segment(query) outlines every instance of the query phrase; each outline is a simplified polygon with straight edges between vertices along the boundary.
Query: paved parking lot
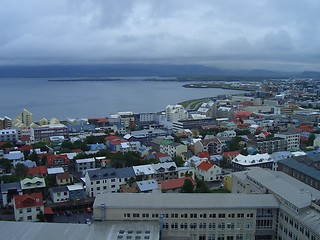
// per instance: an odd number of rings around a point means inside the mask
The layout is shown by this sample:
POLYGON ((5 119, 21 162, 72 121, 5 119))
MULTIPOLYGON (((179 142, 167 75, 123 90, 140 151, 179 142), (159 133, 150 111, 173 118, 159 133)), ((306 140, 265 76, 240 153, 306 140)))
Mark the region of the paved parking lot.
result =
POLYGON ((92 223, 92 213, 87 213, 84 211, 75 211, 69 216, 67 216, 65 212, 59 213, 54 215, 53 218, 53 222, 58 223, 74 223, 85 224, 88 218, 92 223))

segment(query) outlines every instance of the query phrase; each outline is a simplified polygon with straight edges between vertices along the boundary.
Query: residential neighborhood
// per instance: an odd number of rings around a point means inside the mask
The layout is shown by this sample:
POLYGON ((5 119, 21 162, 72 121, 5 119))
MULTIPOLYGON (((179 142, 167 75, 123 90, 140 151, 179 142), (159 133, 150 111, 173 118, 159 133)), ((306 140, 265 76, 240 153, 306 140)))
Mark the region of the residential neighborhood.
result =
MULTIPOLYGON (((317 196, 320 189, 319 171, 320 153, 320 132, 319 121, 320 111, 317 103, 320 99, 319 90, 309 82, 303 88, 299 80, 285 80, 276 82, 262 82, 258 90, 239 95, 222 96, 206 99, 192 108, 179 104, 167 106, 163 112, 148 113, 118 112, 104 118, 74 119, 60 120, 54 118, 35 121, 31 112, 25 109, 14 120, 6 116, 0 118, 0 186, 1 220, 29 221, 34 222, 56 222, 60 215, 67 217, 79 213, 88 214, 90 221, 109 221, 106 217, 110 213, 110 220, 120 220, 112 212, 118 198, 140 202, 151 201, 141 213, 133 213, 134 205, 127 203, 132 209, 123 213, 126 220, 138 220, 140 215, 145 220, 159 217, 153 208, 166 208, 151 194, 161 194, 159 198, 167 202, 171 212, 163 213, 163 236, 180 236, 185 228, 187 236, 194 229, 199 229, 193 239, 225 239, 204 234, 208 223, 185 223, 172 220, 180 217, 178 200, 171 197, 185 194, 193 200, 205 198, 199 201, 213 201, 216 197, 227 204, 218 203, 218 212, 228 206, 228 196, 236 201, 239 193, 253 194, 259 192, 275 194, 259 199, 259 205, 239 195, 239 201, 247 201, 244 205, 235 203, 235 208, 247 207, 252 209, 245 213, 237 213, 240 217, 245 214, 256 221, 245 230, 233 231, 236 225, 220 226, 221 233, 231 237, 226 239, 251 239, 253 235, 262 237, 257 239, 319 239, 319 228, 304 223, 299 208, 311 208, 316 220, 320 214, 317 196), (278 185, 288 186, 293 182, 301 181, 301 192, 305 193, 309 187, 312 195, 309 203, 302 206, 293 202, 289 207, 296 211, 296 225, 282 223, 276 226, 274 217, 278 214, 276 209, 281 209, 279 217, 291 213, 281 208, 282 200, 288 198, 286 202, 295 201, 267 184, 272 177, 284 179, 278 185), (110 201, 110 211, 102 207, 104 201, 110 201), (303 224, 304 230, 297 231, 299 224, 303 224), (259 219, 262 215, 269 216, 267 220, 259 219)), ((212 213, 201 213, 200 202, 194 205, 198 212, 187 213, 192 218, 206 219, 212 213)), ((229 219, 235 217, 235 213, 228 212, 229 219)), ((193 207, 182 202, 187 210, 193 207)), ((204 202, 204 208, 210 208, 208 202, 204 202)))

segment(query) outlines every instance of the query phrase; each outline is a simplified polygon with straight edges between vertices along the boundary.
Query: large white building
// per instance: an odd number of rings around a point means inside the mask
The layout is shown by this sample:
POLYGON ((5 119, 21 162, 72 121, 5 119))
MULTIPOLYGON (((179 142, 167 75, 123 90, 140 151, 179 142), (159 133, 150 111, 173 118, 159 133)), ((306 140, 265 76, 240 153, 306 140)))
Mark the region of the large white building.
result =
POLYGON ((166 108, 166 115, 167 121, 172 122, 176 122, 180 120, 185 120, 189 118, 189 114, 182 105, 168 105, 166 108))
POLYGON ((255 238, 255 236, 262 235, 273 236, 276 223, 276 215, 279 203, 273 195, 223 194, 198 194, 176 193, 127 193, 103 194, 97 196, 93 206, 94 210, 93 219, 96 221, 130 221, 134 222, 139 221, 158 221, 160 225, 161 231, 162 239, 218 240, 233 239, 241 240, 262 239, 273 239, 271 238, 255 238))
POLYGON ((280 137, 286 139, 287 143, 287 149, 288 151, 300 149, 300 134, 298 133, 292 133, 286 132, 288 133, 279 133, 275 134, 275 137, 280 137))

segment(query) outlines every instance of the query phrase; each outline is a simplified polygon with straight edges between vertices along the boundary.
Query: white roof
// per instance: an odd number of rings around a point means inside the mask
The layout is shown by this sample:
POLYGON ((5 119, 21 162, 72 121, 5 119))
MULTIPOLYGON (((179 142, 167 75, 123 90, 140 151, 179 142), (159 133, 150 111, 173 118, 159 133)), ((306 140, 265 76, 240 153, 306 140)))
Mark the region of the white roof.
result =
POLYGON ((52 174, 64 173, 64 171, 62 167, 59 167, 55 168, 48 168, 47 170, 49 175, 52 174))
POLYGON ((261 154, 251 155, 245 156, 240 154, 235 157, 232 161, 233 162, 243 165, 248 165, 259 164, 265 162, 271 162, 273 161, 269 154, 265 153, 266 154, 261 154))
POLYGON ((141 174, 147 175, 154 174, 155 172, 155 171, 151 164, 147 164, 149 165, 133 166, 133 169, 136 175, 143 175, 141 174))
POLYGON ((76 184, 72 185, 68 185, 67 187, 69 191, 82 190, 83 188, 83 186, 79 184, 76 184))
POLYGON ((121 142, 121 148, 130 148, 130 143, 128 142, 121 142))
POLYGON ((84 159, 78 159, 77 158, 76 163, 84 163, 95 162, 95 159, 93 158, 88 158, 84 159))
POLYGON ((158 182, 154 179, 150 179, 152 180, 141 181, 137 181, 136 183, 138 187, 141 192, 155 190, 153 189, 157 189, 158 185, 158 182))

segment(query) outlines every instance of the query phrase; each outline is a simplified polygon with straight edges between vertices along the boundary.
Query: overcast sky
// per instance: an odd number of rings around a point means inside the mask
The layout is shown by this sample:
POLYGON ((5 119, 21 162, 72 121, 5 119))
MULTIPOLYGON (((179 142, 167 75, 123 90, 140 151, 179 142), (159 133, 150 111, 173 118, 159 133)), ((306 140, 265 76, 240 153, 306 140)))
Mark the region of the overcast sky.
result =
POLYGON ((1 0, 0 11, 0 65, 28 64, 137 63, 158 63, 203 64, 227 68, 260 68, 280 70, 319 70, 320 60, 320 0, 314 0, 128 0, 1 0))

